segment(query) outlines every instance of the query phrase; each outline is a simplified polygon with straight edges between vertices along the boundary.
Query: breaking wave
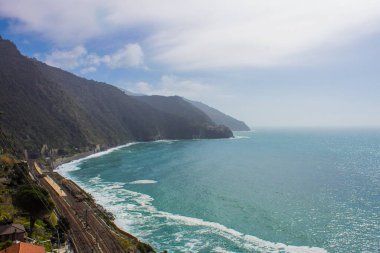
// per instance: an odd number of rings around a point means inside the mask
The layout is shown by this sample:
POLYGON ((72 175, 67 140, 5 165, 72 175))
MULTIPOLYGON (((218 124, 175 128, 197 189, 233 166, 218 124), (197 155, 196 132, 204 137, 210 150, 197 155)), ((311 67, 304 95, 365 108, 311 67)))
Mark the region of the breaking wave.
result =
MULTIPOLYGON (((97 176, 86 182, 75 180, 80 186, 93 195, 97 202, 114 214, 116 218, 115 223, 120 227, 135 235, 151 244, 158 249, 165 249, 169 251, 180 252, 197 252, 201 251, 212 252, 250 252, 293 253, 326 253, 326 250, 318 247, 299 246, 295 246, 272 242, 263 240, 255 236, 242 233, 215 222, 211 222, 196 218, 188 217, 158 210, 153 204, 154 199, 149 195, 129 190, 124 187, 125 183, 104 182, 97 176), (224 243, 227 239, 228 243, 224 243)), ((154 181, 152 180, 137 180, 136 182, 144 183, 154 181)))
POLYGON ((158 182, 154 180, 137 180, 135 181, 129 182, 129 184, 154 184, 158 182))
POLYGON ((122 145, 99 152, 90 155, 83 158, 82 158, 75 160, 69 162, 58 166, 56 169, 57 172, 66 177, 67 177, 69 172, 75 171, 80 169, 79 165, 84 161, 90 159, 95 158, 109 154, 117 150, 127 147, 137 144, 137 142, 133 142, 126 144, 122 145))

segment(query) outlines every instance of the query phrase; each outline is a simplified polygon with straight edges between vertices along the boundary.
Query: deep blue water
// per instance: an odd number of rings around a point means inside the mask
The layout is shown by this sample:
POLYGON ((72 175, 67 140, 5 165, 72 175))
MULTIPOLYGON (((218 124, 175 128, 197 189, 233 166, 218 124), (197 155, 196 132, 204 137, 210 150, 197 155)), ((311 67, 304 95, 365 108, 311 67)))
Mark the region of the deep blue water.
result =
POLYGON ((380 130, 320 129, 285 129, 281 130, 259 130, 255 132, 235 132, 237 138, 220 140, 167 141, 134 144, 96 155, 92 158, 78 161, 64 165, 59 171, 76 182, 91 193, 97 201, 115 214, 117 224, 160 250, 166 249, 172 252, 370 252, 380 252, 380 130))

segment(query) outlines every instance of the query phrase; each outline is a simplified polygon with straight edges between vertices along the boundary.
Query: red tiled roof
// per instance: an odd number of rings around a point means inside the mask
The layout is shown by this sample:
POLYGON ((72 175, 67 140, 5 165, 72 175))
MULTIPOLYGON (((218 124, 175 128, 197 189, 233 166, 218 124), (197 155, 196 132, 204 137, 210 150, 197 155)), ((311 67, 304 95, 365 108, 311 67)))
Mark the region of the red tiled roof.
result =
POLYGON ((45 250, 43 246, 39 246, 27 243, 19 242, 21 243, 15 244, 14 244, 4 250, 0 251, 0 253, 45 253, 45 250))

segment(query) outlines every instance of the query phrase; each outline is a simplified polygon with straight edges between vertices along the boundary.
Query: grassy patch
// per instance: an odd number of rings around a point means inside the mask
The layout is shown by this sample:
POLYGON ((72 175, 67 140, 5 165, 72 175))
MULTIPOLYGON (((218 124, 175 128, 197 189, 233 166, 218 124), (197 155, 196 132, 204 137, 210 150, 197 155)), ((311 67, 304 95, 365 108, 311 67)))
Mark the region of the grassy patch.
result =
POLYGON ((0 222, 10 221, 13 220, 13 219, 15 215, 15 210, 12 204, 2 203, 0 203, 0 222))
POLYGON ((0 164, 6 167, 12 167, 16 164, 16 160, 11 155, 7 154, 1 154, 0 157, 0 164))
POLYGON ((54 212, 53 211, 49 217, 49 221, 51 225, 55 227, 56 226, 58 225, 58 218, 54 212))
POLYGON ((14 218, 14 223, 22 224, 25 228, 25 229, 29 229, 30 224, 29 222, 29 218, 27 216, 19 215, 14 218))
POLYGON ((126 249, 131 250, 136 249, 136 243, 130 240, 119 237, 117 238, 123 248, 124 249, 126 249))

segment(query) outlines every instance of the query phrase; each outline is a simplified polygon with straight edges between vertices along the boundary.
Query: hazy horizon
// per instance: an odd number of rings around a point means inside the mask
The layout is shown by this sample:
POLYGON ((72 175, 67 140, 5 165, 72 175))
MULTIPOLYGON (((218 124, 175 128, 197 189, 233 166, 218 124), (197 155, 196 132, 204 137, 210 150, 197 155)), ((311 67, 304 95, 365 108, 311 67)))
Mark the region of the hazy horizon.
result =
POLYGON ((12 1, 0 0, 0 35, 15 42, 22 53, 89 79, 106 82, 137 93, 164 95, 177 95, 205 103, 244 122, 252 128, 273 127, 380 127, 380 77, 378 69, 380 62, 380 2, 351 0, 347 1, 298 1, 288 0, 279 2, 251 1, 195 1, 186 4, 164 0, 139 2, 118 0, 110 1, 67 1, 59 2, 42 0, 26 1, 12 1))

